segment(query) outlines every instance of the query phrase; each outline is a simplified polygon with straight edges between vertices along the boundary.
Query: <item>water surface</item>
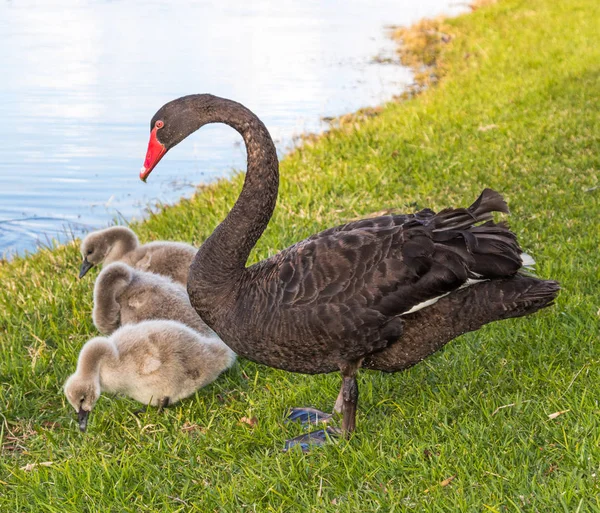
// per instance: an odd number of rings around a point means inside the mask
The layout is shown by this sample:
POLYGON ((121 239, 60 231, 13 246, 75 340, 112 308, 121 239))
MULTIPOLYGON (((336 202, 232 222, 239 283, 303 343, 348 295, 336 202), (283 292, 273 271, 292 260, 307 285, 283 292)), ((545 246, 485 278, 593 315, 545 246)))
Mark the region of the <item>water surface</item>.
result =
POLYGON ((295 134, 323 129, 322 117, 333 116, 383 102, 399 92, 412 80, 409 71, 400 66, 372 62, 375 55, 393 54, 393 43, 387 39, 384 26, 391 24, 409 24, 422 17, 456 12, 461 8, 447 0, 348 0, 344 2, 330 0, 224 1, 83 0, 0 1, 0 61, 3 70, 0 91, 0 256, 33 249, 51 238, 63 239, 108 225, 116 218, 130 219, 142 216, 148 203, 174 201, 193 192, 194 184, 214 180, 244 166, 245 152, 239 135, 225 126, 207 126, 170 152, 147 185, 140 182, 137 175, 146 151, 151 116, 164 103, 182 95, 207 92, 241 101, 262 118, 273 136, 280 154, 289 148, 295 134))

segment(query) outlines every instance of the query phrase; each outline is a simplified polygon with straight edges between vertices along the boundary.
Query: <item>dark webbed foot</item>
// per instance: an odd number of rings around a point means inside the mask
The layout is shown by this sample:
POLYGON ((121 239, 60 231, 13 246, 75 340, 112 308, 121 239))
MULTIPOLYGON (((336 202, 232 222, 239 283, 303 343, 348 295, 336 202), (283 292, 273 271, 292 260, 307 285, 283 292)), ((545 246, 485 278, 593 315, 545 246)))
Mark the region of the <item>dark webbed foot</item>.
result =
POLYGON ((147 405, 143 407, 134 411, 133 414, 137 417, 141 417, 139 416, 143 415, 149 411, 149 406, 147 405))
POLYGON ((288 422, 300 422, 303 424, 312 424, 327 423, 333 418, 333 414, 326 413, 314 408, 292 408, 288 414, 287 419, 288 422))
POLYGON ((165 397, 161 399, 158 404, 158 411, 161 412, 170 405, 170 401, 169 397, 165 397))
POLYGON ((337 438, 341 433, 341 429, 329 426, 327 428, 298 436, 294 438, 286 440, 284 447, 284 452, 286 452, 298 444, 303 452, 309 452, 311 447, 317 447, 323 445, 333 438, 337 438))

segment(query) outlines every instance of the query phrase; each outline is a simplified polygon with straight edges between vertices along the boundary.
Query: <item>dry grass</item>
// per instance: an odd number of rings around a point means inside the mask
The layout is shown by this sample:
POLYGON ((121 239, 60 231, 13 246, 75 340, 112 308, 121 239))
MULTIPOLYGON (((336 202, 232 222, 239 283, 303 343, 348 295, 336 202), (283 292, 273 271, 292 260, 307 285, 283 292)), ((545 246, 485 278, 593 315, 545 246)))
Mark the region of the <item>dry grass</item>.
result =
POLYGON ((414 78, 417 85, 422 88, 437 82, 442 75, 445 67, 440 59, 442 47, 451 41, 453 37, 451 28, 446 22, 446 18, 442 17, 431 19, 424 19, 409 27, 398 27, 393 30, 392 37, 399 43, 398 52, 402 64, 412 68, 415 74, 414 78))
MULTIPOLYGON (((443 58, 444 47, 451 42, 454 36, 453 29, 447 17, 442 16, 431 19, 424 19, 408 27, 392 27, 391 37, 399 43, 397 51, 402 64, 413 69, 414 73, 415 86, 409 95, 405 94, 401 98, 406 98, 418 91, 437 82, 445 74, 447 67, 443 58)), ((467 5, 473 11, 496 4, 499 0, 474 0, 467 5)))

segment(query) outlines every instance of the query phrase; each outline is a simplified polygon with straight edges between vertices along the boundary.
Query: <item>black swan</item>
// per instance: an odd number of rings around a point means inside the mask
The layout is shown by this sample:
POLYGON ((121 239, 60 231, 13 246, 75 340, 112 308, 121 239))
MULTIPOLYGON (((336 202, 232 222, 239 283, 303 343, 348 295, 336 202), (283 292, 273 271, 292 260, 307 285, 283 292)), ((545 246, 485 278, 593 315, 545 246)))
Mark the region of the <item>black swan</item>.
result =
POLYGON ((275 146, 264 124, 248 109, 239 103, 207 94, 185 96, 162 106, 151 120, 149 146, 140 177, 144 181, 167 151, 207 123, 226 123, 240 133, 247 148, 247 172, 240 196, 223 222, 201 246, 191 266, 187 285, 191 303, 204 321, 239 355, 271 367, 307 374, 341 371, 343 381, 336 406, 343 411, 342 431, 348 434, 354 430, 358 395, 356 373, 361 366, 388 371, 402 370, 420 361, 463 332, 474 330, 493 320, 526 315, 551 304, 558 291, 558 283, 518 275, 523 266, 522 253, 515 236, 504 223, 493 223, 491 212, 509 212, 500 194, 487 188, 469 208, 447 209, 437 213, 427 209, 411 215, 390 215, 353 222, 318 233, 257 264, 246 267, 247 257, 269 222, 277 200, 279 175, 275 146), (407 339, 405 324, 412 327, 407 339))

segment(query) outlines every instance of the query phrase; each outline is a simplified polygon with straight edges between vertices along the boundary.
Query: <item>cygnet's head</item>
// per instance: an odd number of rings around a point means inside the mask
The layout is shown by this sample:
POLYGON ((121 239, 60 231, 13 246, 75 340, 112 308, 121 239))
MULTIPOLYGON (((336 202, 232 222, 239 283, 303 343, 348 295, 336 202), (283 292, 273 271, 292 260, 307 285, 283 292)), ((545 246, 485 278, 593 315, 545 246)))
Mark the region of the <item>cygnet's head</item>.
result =
MULTIPOLYGON (((137 244, 137 238, 133 231, 128 228, 121 226, 117 226, 93 232, 88 234, 81 243, 80 251, 83 258, 83 262, 80 268, 79 278, 81 278, 95 265, 102 264, 113 250, 118 251, 122 254, 128 250, 133 249, 137 244)), ((117 257, 122 255, 110 255, 117 257)))
POLYGON ((86 431, 89 414, 95 405, 101 393, 100 384, 98 378, 84 378, 76 373, 69 377, 64 386, 64 392, 69 402, 78 414, 78 418, 79 428, 82 432, 86 431))

